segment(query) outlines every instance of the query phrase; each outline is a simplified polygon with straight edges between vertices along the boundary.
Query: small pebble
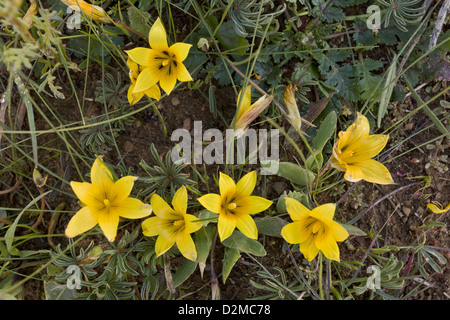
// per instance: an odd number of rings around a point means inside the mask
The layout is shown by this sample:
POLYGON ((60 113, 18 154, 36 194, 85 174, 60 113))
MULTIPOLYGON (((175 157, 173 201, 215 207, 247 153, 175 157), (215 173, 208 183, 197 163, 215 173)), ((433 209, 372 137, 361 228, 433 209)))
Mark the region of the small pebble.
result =
POLYGON ((171 104, 174 106, 178 106, 180 103, 180 101, 178 97, 173 97, 171 100, 171 104))

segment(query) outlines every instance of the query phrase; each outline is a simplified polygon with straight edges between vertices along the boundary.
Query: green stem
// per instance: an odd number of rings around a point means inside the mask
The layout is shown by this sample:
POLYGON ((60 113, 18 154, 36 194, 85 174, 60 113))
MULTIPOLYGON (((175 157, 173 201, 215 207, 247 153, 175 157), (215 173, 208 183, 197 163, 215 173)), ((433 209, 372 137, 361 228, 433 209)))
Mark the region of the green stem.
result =
POLYGON ((322 278, 323 274, 323 259, 322 254, 323 253, 319 252, 319 288, 319 293, 321 300, 324 300, 323 280, 322 278))
POLYGON ((153 109, 155 113, 156 113, 160 120, 163 126, 164 134, 165 137, 167 137, 167 129, 163 118, 160 112, 159 111, 158 107, 154 104, 153 105, 152 104, 153 108, 153 109))

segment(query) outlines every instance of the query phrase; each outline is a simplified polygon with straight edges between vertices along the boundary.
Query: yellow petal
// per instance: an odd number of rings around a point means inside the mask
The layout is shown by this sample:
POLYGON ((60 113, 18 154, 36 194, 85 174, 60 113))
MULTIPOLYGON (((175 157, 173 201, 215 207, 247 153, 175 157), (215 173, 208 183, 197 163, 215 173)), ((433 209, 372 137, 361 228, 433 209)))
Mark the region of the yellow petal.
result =
POLYGON ((351 164, 356 162, 360 162, 374 157, 380 153, 386 145, 389 137, 388 135, 370 135, 363 138, 353 144, 349 146, 342 152, 340 156, 341 160, 348 164, 351 164))
POLYGON ((365 180, 369 182, 380 184, 393 184, 394 182, 389 171, 385 166, 373 159, 370 159, 359 163, 355 163, 347 166, 347 170, 344 176, 345 179, 351 182, 356 182, 360 180, 365 180))
POLYGON ((82 11, 87 17, 96 21, 107 24, 109 24, 113 22, 111 20, 103 9, 104 8, 94 5, 92 5, 83 0, 60 0, 72 9, 78 12, 82 11))
POLYGON ((315 244, 318 249, 325 255, 325 257, 331 260, 340 261, 340 255, 339 248, 331 233, 326 232, 322 234, 319 233, 315 238, 315 244))
POLYGON ((251 214, 255 214, 263 211, 267 209, 272 205, 272 201, 266 199, 262 197, 256 196, 249 196, 240 198, 234 200, 234 203, 236 203, 237 207, 231 211, 237 214, 244 214, 242 213, 251 214))
POLYGON ((145 219, 142 223, 142 230, 144 235, 150 237, 159 235, 162 230, 166 228, 169 224, 168 220, 161 219, 160 217, 155 216, 145 219))
POLYGON ((155 72, 154 68, 150 67, 146 67, 148 68, 144 68, 137 78, 135 86, 132 92, 132 93, 136 93, 148 90, 155 86, 158 81, 160 80, 159 77, 159 73, 155 72))
POLYGON ((127 93, 127 97, 130 104, 131 105, 133 105, 141 100, 141 99, 145 94, 144 92, 140 92, 134 93, 133 92, 135 85, 136 84, 132 84, 129 88, 127 93))
POLYGON ((301 124, 302 124, 300 115, 298 107, 296 101, 295 96, 295 92, 297 88, 295 84, 292 83, 287 86, 286 87, 283 94, 283 99, 288 111, 288 113, 287 118, 290 123, 297 131, 301 130, 301 124))
POLYGON ((220 195, 211 193, 209 194, 203 195, 203 196, 197 199, 202 205, 204 207, 211 212, 219 214, 221 212, 222 202, 222 198, 220 195))
POLYGON ((161 233, 158 237, 156 242, 155 245, 155 252, 157 256, 159 256, 163 254, 169 250, 175 243, 175 238, 173 234, 167 233, 168 234, 161 233))
POLYGON ((286 225, 282 228, 281 233, 282 237, 289 243, 294 244, 298 244, 303 242, 307 240, 310 235, 310 233, 306 232, 306 229, 307 225, 305 224, 306 220, 307 219, 301 219, 303 220, 298 220, 293 222, 286 225))
POLYGON ((293 198, 285 197, 285 202, 287 211, 293 221, 295 221, 308 218, 310 214, 311 211, 301 203, 293 198))
POLYGON ((236 191, 236 187, 235 183, 232 178, 225 174, 221 172, 220 171, 219 180, 219 184, 220 194, 225 203, 232 197, 234 197, 236 191))
POLYGON ((190 50, 190 49, 192 46, 193 45, 179 42, 172 45, 169 50, 175 57, 177 62, 180 63, 186 59, 190 50))
POLYGON ((319 206, 315 208, 310 212, 310 216, 324 222, 331 221, 333 218, 335 213, 336 207, 337 206, 333 203, 328 203, 319 206))
POLYGON ((111 187, 110 190, 108 197, 109 201, 113 202, 117 201, 118 202, 125 200, 130 194, 133 188, 134 184, 134 183, 137 179, 137 177, 131 176, 125 176, 116 181, 111 187))
POLYGON ((193 215, 189 214, 186 214, 185 219, 185 232, 190 233, 196 232, 197 231, 203 226, 203 222, 199 221, 197 217, 193 215))
POLYGON ((118 203, 114 203, 114 206, 109 209, 113 211, 113 213, 121 217, 129 219, 140 219, 149 216, 152 212, 152 208, 150 205, 146 204, 139 200, 131 197, 122 200, 118 203))
MULTIPOLYGON (((261 97, 241 114, 236 122, 235 127, 236 131, 240 129, 245 131, 249 127, 251 123, 255 119, 269 106, 274 97, 265 95, 261 97)), ((241 111, 238 112, 241 113, 241 111)))
POLYGON ((235 214, 236 223, 236 227, 246 236, 249 238, 253 239, 257 239, 258 237, 258 232, 257 227, 252 217, 248 214, 247 214, 237 213, 239 214, 235 214))
POLYGON ((161 92, 158 85, 154 85, 154 86, 147 90, 142 93, 144 93, 149 97, 159 101, 159 100, 161 97, 161 92))
POLYGON ((130 70, 129 71, 129 75, 130 79, 134 84, 137 77, 139 74, 140 73, 138 64, 129 57, 126 63, 130 70))
POLYGON ((224 213, 219 215, 218 224, 218 230, 219 236, 221 241, 223 241, 231 235, 236 227, 236 219, 234 215, 232 214, 228 214, 224 213))
POLYGON ((329 228, 329 232, 331 233, 335 240, 336 241, 341 242, 345 240, 349 237, 349 235, 346 229, 338 223, 334 221, 332 221, 328 223, 327 226, 329 228))
POLYGON ((189 233, 183 233, 183 235, 178 237, 177 241, 176 242, 178 248, 181 254, 187 259, 194 261, 197 259, 197 253, 194 241, 193 242, 192 238, 189 233))
POLYGON ((135 67, 132 62, 127 65, 133 67, 129 69, 133 71, 137 66, 138 65, 145 66, 149 66, 151 63, 156 53, 155 54, 154 50, 142 47, 136 47, 136 48, 129 50, 125 51, 128 55, 129 56, 129 60, 132 60, 136 65, 135 67))
POLYGON ((174 87, 175 87, 177 78, 176 69, 174 71, 170 63, 169 64, 169 65, 161 70, 159 78, 159 83, 161 87, 166 93, 167 95, 171 95, 170 94, 174 87))
POLYGON ((256 185, 257 180, 257 176, 256 171, 253 171, 248 173, 239 180, 236 185, 236 198, 250 196, 254 189, 256 185))
POLYGON ((340 131, 339 136, 339 141, 338 148, 342 150, 347 146, 351 145, 364 137, 368 136, 370 132, 370 126, 368 120, 365 116, 358 112, 356 121, 346 129, 345 133, 340 131))
POLYGON ((314 239, 314 237, 309 237, 306 241, 302 242, 299 247, 301 252, 307 260, 311 262, 317 255, 319 251, 319 250, 315 244, 314 239))
POLYGON ((182 187, 178 189, 174 196, 172 200, 172 205, 174 209, 177 213, 186 214, 187 206, 187 191, 184 185, 182 187))
POLYGON ((243 114, 247 111, 251 104, 251 90, 252 86, 248 85, 244 90, 244 94, 241 99, 241 97, 242 91, 239 92, 237 100, 237 108, 239 109, 236 123, 241 118, 243 114))
POLYGON ((441 207, 443 206, 437 206, 436 204, 432 203, 428 203, 427 206, 433 213, 437 214, 441 214, 447 212, 449 209, 450 211, 450 203, 444 208, 441 207))
POLYGON ((110 241, 114 241, 117 233, 117 229, 119 224, 119 216, 115 214, 111 214, 111 212, 107 212, 107 210, 104 210, 98 214, 98 223, 106 238, 110 241))
POLYGON ((78 211, 70 220, 65 231, 66 236, 70 238, 74 237, 83 233, 91 229, 97 225, 97 218, 96 213, 92 214, 92 210, 87 206, 85 206, 78 211))
POLYGON ((100 201, 101 196, 100 191, 97 187, 90 183, 84 182, 75 182, 73 181, 69 183, 71 187, 78 199, 87 206, 98 207, 103 207, 102 198, 100 201))
POLYGON ((150 30, 149 35, 149 43, 151 48, 158 51, 168 51, 169 47, 168 46, 166 32, 162 23, 159 17, 158 18, 153 25, 150 30))
POLYGON ((189 72, 184 65, 185 64, 179 63, 176 68, 176 79, 182 82, 193 81, 193 79, 190 74, 189 72))
POLYGON ((166 220, 178 220, 180 216, 158 195, 154 194, 151 199, 151 205, 154 213, 159 217, 166 220))
POLYGON ((111 172, 106 166, 100 158, 97 158, 91 168, 91 180, 92 184, 97 185, 103 185, 103 184, 109 187, 113 184, 113 176, 111 172))

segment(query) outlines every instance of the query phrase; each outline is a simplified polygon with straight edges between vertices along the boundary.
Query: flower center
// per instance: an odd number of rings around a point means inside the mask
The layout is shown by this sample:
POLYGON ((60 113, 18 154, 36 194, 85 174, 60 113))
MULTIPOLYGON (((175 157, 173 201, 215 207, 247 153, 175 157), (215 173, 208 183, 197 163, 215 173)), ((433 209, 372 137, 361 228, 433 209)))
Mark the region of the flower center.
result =
POLYGON ((183 225, 184 225, 184 220, 176 220, 178 221, 174 221, 173 224, 175 227, 179 227, 183 225))
POLYGON ((236 203, 232 202, 233 203, 228 204, 227 208, 230 210, 232 210, 236 208, 237 207, 236 203))
POLYGON ((109 208, 111 204, 109 200, 108 199, 104 199, 103 202, 104 202, 105 208, 109 208))
POLYGON ((168 65, 170 61, 169 60, 168 58, 166 61, 165 59, 162 63, 162 67, 163 65, 164 67, 168 65))

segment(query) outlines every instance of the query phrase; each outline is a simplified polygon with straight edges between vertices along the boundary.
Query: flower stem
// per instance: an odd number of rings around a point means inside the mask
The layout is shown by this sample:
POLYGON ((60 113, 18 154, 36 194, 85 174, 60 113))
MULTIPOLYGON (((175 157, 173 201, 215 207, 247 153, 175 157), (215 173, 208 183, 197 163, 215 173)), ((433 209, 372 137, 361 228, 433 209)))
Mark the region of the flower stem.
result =
POLYGON ((152 104, 153 108, 154 111, 160 120, 163 126, 164 134, 165 137, 167 137, 167 129, 163 118, 160 112, 159 111, 158 107, 154 104, 152 104))
POLYGON ((322 252, 319 252, 319 288, 319 293, 321 300, 324 300, 323 280, 322 278, 323 272, 323 261, 322 252))

